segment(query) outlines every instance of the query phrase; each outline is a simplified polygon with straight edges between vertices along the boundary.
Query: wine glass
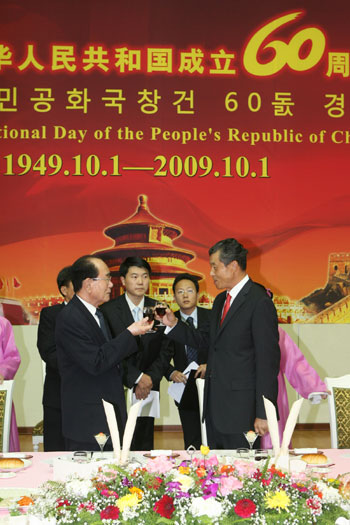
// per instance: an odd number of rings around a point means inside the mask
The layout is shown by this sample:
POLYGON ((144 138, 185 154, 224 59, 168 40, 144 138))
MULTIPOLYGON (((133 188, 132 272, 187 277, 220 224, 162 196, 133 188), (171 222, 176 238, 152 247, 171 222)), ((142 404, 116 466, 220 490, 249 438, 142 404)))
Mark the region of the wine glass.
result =
MULTIPOLYGON (((158 316, 162 318, 165 315, 167 306, 165 302, 161 301, 159 301, 156 303, 155 310, 158 316)), ((160 321, 158 326, 160 326, 164 327, 165 325, 160 321)))
POLYGON ((190 457, 190 462, 192 465, 192 461, 193 455, 196 451, 196 448, 192 445, 190 445, 187 449, 186 451, 190 457))
MULTIPOLYGON (((148 317, 149 322, 155 321, 154 320, 155 316, 154 307, 150 306, 145 306, 143 309, 143 318, 148 317)), ((155 333, 155 330, 151 329, 150 329, 145 333, 155 333)))
POLYGON ((248 442, 250 449, 250 455, 252 455, 252 452, 253 446, 258 436, 258 435, 255 431, 251 430, 244 432, 243 433, 245 437, 248 442))
POLYGON ((103 453, 104 447, 110 436, 101 432, 95 435, 94 436, 100 448, 101 452, 101 458, 103 458, 103 453))

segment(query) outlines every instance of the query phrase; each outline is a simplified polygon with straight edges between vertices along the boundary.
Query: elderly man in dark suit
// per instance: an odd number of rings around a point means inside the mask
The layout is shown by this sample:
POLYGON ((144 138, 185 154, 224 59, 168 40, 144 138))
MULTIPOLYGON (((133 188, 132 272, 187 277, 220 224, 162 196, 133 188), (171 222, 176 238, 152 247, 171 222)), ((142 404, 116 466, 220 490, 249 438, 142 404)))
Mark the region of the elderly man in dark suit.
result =
MULTIPOLYGON (((251 429, 260 435, 264 435, 268 429, 263 400, 263 395, 276 405, 278 389, 277 377, 279 370, 280 357, 277 315, 272 301, 264 287, 250 279, 246 272, 246 259, 247 251, 236 239, 232 238, 217 242, 209 251, 211 275, 217 288, 224 291, 217 296, 214 302, 211 316, 209 333, 205 334, 197 330, 192 329, 175 317, 169 309, 162 321, 169 327, 173 327, 168 336, 192 347, 205 348, 209 345, 209 349, 204 398, 204 416, 206 421, 209 447, 220 449, 230 449, 247 446, 243 433, 251 429)), ((196 372, 201 374, 205 364, 196 372)))
MULTIPOLYGON (((121 263, 119 272, 122 284, 125 289, 125 293, 103 305, 101 309, 106 319, 113 336, 117 336, 135 319, 142 317, 144 307, 155 307, 157 301, 145 295, 149 287, 151 272, 151 267, 147 261, 136 256, 127 258, 121 263)), ((137 399, 146 399, 151 390, 159 391, 159 385, 169 361, 167 356, 169 352, 167 342, 163 335, 164 329, 159 329, 154 333, 149 333, 141 337, 134 338, 140 350, 124 360, 123 365, 124 370, 123 379, 124 385, 134 390, 137 399)), ((154 441, 154 417, 140 415, 137 419, 136 426, 131 446, 131 450, 152 450, 154 441)))
POLYGON ((38 328, 38 334, 37 345, 41 358, 46 364, 46 371, 44 384, 43 395, 44 450, 47 451, 60 451, 65 450, 65 444, 62 429, 61 398, 61 384, 57 361, 57 354, 55 338, 55 328, 57 316, 74 295, 73 285, 71 279, 71 267, 68 266, 59 271, 57 278, 57 286, 65 302, 51 306, 46 307, 41 310, 38 328))
POLYGON ((112 286, 110 271, 104 261, 96 257, 87 255, 80 258, 72 265, 72 279, 75 295, 57 318, 55 334, 59 369, 61 377, 63 432, 66 443, 66 450, 98 450, 99 447, 93 436, 101 432, 109 435, 102 399, 114 405, 121 440, 126 420, 126 407, 119 365, 123 359, 137 351, 135 336, 145 333, 152 325, 147 318, 131 323, 115 338, 111 339, 98 305, 109 299, 112 286))
MULTIPOLYGON (((203 308, 197 306, 199 289, 198 278, 191 274, 187 273, 182 273, 177 275, 173 283, 173 287, 174 297, 180 309, 175 312, 175 316, 189 325, 202 330, 207 333, 209 329, 210 310, 203 308)), ((206 363, 208 358, 208 349, 195 349, 182 344, 174 341, 172 346, 173 350, 170 356, 173 360, 174 365, 170 364, 164 376, 170 381, 187 383, 187 376, 182 373, 193 360, 200 365, 206 363)), ((180 404, 176 403, 178 408, 184 436, 184 443, 185 449, 192 445, 198 450, 202 444, 200 418, 198 399, 197 394, 195 399, 193 399, 193 405, 180 404)))

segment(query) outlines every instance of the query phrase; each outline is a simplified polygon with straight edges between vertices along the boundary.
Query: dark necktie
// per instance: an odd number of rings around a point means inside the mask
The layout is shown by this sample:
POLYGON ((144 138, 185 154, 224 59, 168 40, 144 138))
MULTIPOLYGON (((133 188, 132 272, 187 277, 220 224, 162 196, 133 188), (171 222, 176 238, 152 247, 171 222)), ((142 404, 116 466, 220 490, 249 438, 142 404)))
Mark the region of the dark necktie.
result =
MULTIPOLYGON (((192 362, 193 361, 197 362, 198 357, 198 353, 196 349, 186 345, 186 352, 188 363, 188 364, 192 362)), ((190 327, 195 328, 194 326, 194 322, 192 317, 188 317, 186 321, 186 322, 190 327)))
POLYGON ((231 296, 228 292, 226 298, 226 299, 223 310, 221 318, 220 324, 221 326, 229 309, 231 304, 231 296))
POLYGON ((100 325, 100 327, 107 341, 108 341, 112 338, 111 337, 109 330, 107 326, 103 315, 101 311, 97 307, 96 312, 96 316, 98 317, 100 325))

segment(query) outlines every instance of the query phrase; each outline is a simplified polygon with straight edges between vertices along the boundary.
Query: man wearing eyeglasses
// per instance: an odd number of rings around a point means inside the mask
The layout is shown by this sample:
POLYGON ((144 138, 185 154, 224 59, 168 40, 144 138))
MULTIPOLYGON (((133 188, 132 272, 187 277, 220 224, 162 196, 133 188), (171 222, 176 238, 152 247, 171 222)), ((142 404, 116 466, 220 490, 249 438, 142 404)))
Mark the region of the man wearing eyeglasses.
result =
MULTIPOLYGON (((151 268, 148 262, 137 256, 126 258, 122 263, 119 270, 121 281, 126 293, 104 304, 101 309, 105 317, 112 334, 116 336, 124 330, 133 319, 142 318, 144 307, 155 307, 157 301, 145 295, 149 288, 151 273, 151 268)), ((165 370, 169 363, 168 352, 169 342, 164 338, 162 329, 157 329, 155 333, 149 333, 135 339, 140 350, 123 361, 123 382, 126 387, 133 389, 136 399, 146 399, 151 391, 157 393, 165 370)), ((137 421, 131 446, 131 450, 152 450, 154 446, 154 419, 145 406, 137 421)))
MULTIPOLYGON (((62 422, 66 446, 66 450, 100 450, 94 436, 101 432, 109 435, 109 431, 102 402, 103 399, 114 406, 121 440, 123 435, 126 419, 126 407, 124 393, 119 366, 122 360, 138 350, 134 336, 146 333, 153 325, 146 318, 129 324, 117 337, 112 339, 98 306, 109 299, 112 287, 110 272, 104 261, 94 256, 87 255, 78 259, 72 266, 72 279, 75 295, 58 316, 55 333, 59 371, 61 376, 62 422)), ((105 446, 106 450, 111 449, 111 441, 105 446)))
MULTIPOLYGON (((198 278, 188 273, 183 273, 177 275, 173 283, 173 290, 175 299, 180 308, 175 314, 177 318, 185 322, 190 326, 207 332, 209 328, 210 310, 203 308, 197 306, 199 289, 198 278)), ((170 381, 186 383, 188 377, 182 373, 187 367, 190 362, 194 361, 199 365, 207 363, 208 352, 202 348, 197 350, 177 342, 172 343, 173 352, 171 356, 173 358, 174 366, 169 364, 169 367, 164 375, 170 381)), ((184 436, 184 444, 186 450, 192 444, 198 451, 202 442, 198 398, 194 401, 193 406, 187 407, 177 403, 184 436)))

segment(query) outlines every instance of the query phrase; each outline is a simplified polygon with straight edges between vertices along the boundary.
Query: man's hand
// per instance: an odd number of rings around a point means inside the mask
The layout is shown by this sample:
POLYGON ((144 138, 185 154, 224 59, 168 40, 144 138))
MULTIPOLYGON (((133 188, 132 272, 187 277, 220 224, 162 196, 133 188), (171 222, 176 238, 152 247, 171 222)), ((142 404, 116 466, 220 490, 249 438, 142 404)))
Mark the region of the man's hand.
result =
POLYGON ((256 418, 254 422, 254 426, 255 432, 261 436, 265 435, 268 431, 268 427, 267 420, 265 419, 256 418))
POLYGON ((197 377, 204 379, 205 377, 206 372, 207 364, 201 364, 196 371, 195 376, 195 378, 199 378, 197 377))
POLYGON ((142 399, 146 399, 149 394, 152 387, 153 387, 153 383, 151 377, 147 374, 143 373, 140 380, 137 384, 135 388, 135 395, 138 400, 142 399))
POLYGON ((175 316, 173 312, 167 307, 165 315, 161 317, 157 315, 156 310, 155 313, 155 319, 161 322, 166 326, 170 327, 171 328, 175 326, 177 324, 178 320, 175 316))
POLYGON ((153 325, 153 321, 149 322, 147 317, 145 318, 144 318, 139 321, 133 323, 129 326, 127 328, 134 336, 141 335, 145 334, 149 330, 151 329, 153 325))
POLYGON ((177 370, 174 370, 170 376, 170 380, 171 380, 176 383, 182 383, 186 384, 187 380, 187 376, 185 375, 181 372, 177 370))

